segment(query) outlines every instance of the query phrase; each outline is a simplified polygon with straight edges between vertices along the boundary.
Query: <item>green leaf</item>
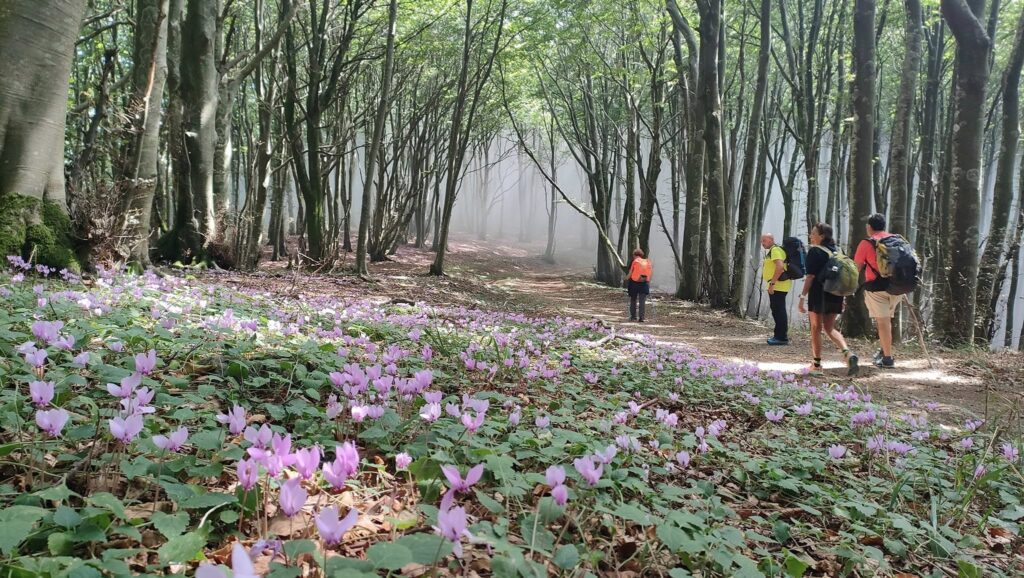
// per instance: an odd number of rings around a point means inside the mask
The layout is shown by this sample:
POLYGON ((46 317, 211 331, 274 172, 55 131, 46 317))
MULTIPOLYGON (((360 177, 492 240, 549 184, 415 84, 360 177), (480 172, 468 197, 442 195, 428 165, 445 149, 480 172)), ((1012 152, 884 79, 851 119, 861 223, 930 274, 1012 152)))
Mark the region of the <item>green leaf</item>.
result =
POLYGON ((633 504, 621 504, 614 512, 615 515, 629 521, 631 521, 641 525, 653 525, 653 517, 649 513, 642 510, 633 504))
POLYGON ((981 578, 982 574, 980 569, 975 565, 965 560, 957 560, 958 576, 961 578, 981 578))
POLYGON ((212 451, 220 449, 223 445, 222 440, 223 436, 219 430, 208 429, 198 432, 189 438, 191 443, 200 450, 212 451))
POLYGON ((20 543, 31 534, 35 524, 35 521, 19 520, 8 520, 0 525, 0 551, 5 555, 11 554, 20 543))
POLYGON ((47 539, 47 544, 50 554, 54 556, 61 556, 70 554, 72 551, 74 543, 72 538, 69 534, 61 532, 56 532, 49 535, 47 539))
POLYGON ((109 511, 122 520, 127 518, 124 505, 122 501, 113 495, 107 492, 101 492, 89 497, 88 502, 92 505, 109 511))
POLYGON ((179 502, 179 506, 186 509, 206 509, 227 504, 232 504, 237 503, 237 497, 231 494, 215 492, 207 492, 207 493, 196 495, 179 502))
POLYGON ((164 564, 168 564, 176 562, 181 563, 193 560, 201 551, 206 543, 206 538, 201 535, 194 532, 190 532, 173 538, 159 548, 158 553, 161 560, 164 564))
POLYGON ((61 484, 44 489, 33 494, 43 500, 47 500, 51 501, 60 502, 67 500, 70 496, 78 496, 68 488, 63 481, 61 484))
POLYGON ((485 493, 475 488, 474 492, 479 502, 492 513, 497 514, 502 514, 505 510, 503 505, 485 493))
POLYGON ((158 511, 153 514, 152 521, 155 528, 164 536, 170 540, 182 534, 188 526, 190 520, 187 512, 179 512, 175 514, 168 514, 158 511))
POLYGON ((413 553, 405 546, 396 542, 378 542, 369 548, 366 554, 367 560, 373 564, 376 569, 395 571, 413 562, 413 553))
POLYGON ((311 553, 316 551, 316 544, 310 540, 291 540, 284 543, 284 550, 289 559, 293 559, 305 553, 311 553))
POLYGON ((80 524, 82 519, 75 509, 62 505, 55 510, 53 518, 54 523, 65 528, 73 528, 80 524))
POLYGON ((808 564, 802 560, 791 554, 786 557, 784 564, 787 576, 794 578, 801 578, 809 568, 808 564))
POLYGON ((685 532, 673 525, 669 524, 660 524, 656 529, 656 534, 658 538, 671 552, 675 552, 681 549, 688 537, 685 532))
POLYGON ((575 545, 567 544, 559 548, 556 552, 552 560, 555 565, 564 570, 568 570, 576 567, 580 560, 580 555, 575 545))
POLYGON ((144 456, 141 455, 130 461, 126 459, 121 460, 120 466, 122 472, 129 481, 139 477, 145 476, 153 462, 144 456))
POLYGON ((288 566, 275 562, 270 564, 270 571, 267 576, 267 578, 298 578, 301 574, 301 569, 296 567, 288 566))
POLYGON ((398 539, 393 543, 402 545, 410 551, 412 555, 412 561, 415 563, 429 566, 446 557, 452 552, 452 544, 440 536, 432 534, 419 533, 417 534, 408 535, 398 539))

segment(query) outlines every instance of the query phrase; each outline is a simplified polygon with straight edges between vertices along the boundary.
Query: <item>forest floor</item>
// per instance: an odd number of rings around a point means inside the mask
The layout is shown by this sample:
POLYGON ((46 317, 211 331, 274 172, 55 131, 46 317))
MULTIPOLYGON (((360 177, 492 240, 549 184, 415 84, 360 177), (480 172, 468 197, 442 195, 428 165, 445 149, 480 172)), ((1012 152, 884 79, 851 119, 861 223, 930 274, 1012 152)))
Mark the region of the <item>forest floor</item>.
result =
MULTIPOLYGON (((539 257, 543 247, 517 247, 462 237, 452 240, 446 263, 448 275, 440 279, 425 274, 434 256, 429 250, 404 247, 390 261, 371 265, 372 283, 350 275, 310 275, 288 270, 285 262, 265 262, 257 275, 222 273, 234 285, 294 295, 355 294, 383 300, 398 299, 544 315, 597 319, 624 335, 651 335, 660 342, 688 345, 713 358, 756 365, 762 369, 799 372, 809 364, 809 336, 803 315, 791 320, 791 346, 771 348, 764 343, 771 328, 759 320, 743 319, 662 293, 652 293, 649 303, 653 310, 646 324, 628 323, 625 291, 594 283, 592 268, 560 262, 548 263, 539 257)), ((849 385, 896 408, 932 404, 933 413, 943 414, 952 420, 968 416, 992 419, 1024 407, 1024 358, 1020 354, 948 350, 929 343, 929 355, 925 357, 914 338, 897 348, 897 369, 880 371, 870 364, 878 345, 869 340, 853 340, 850 345, 861 357, 861 374, 855 378, 846 377, 846 366, 838 352, 826 349, 823 362, 826 381, 849 385)))

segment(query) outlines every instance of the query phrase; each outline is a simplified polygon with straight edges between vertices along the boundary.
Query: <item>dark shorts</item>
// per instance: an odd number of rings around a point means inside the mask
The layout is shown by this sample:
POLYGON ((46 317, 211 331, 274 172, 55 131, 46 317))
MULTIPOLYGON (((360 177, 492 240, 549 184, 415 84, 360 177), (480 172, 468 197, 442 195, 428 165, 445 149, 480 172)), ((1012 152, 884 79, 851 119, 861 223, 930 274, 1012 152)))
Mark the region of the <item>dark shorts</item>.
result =
POLYGON ((814 284, 808 294, 808 300, 807 305, 808 311, 815 313, 824 315, 833 314, 837 315, 842 313, 844 308, 844 297, 833 295, 824 291, 820 285, 814 284))

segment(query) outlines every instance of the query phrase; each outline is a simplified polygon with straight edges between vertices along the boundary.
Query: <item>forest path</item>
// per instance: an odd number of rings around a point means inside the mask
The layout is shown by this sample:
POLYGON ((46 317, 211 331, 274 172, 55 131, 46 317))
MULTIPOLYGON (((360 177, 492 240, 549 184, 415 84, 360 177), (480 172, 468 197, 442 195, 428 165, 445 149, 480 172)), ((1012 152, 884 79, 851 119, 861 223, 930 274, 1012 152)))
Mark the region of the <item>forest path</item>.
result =
MULTIPOLYGON (((448 276, 439 279, 424 274, 433 258, 431 251, 403 247, 391 261, 371 265, 376 282, 368 284, 351 276, 292 277, 293 273, 283 273, 278 264, 266 263, 264 270, 278 270, 272 277, 290 284, 292 292, 365 293, 367 297, 398 298, 517 311, 529 314, 597 319, 624 335, 648 334, 660 341, 690 346, 713 358, 756 365, 765 370, 799 371, 810 362, 809 333, 799 328, 791 329, 791 346, 769 347, 764 343, 771 329, 759 321, 743 319, 662 293, 651 294, 653 314, 647 324, 628 323, 626 291, 594 283, 592 268, 562 262, 548 263, 539 257, 544 247, 514 247, 493 241, 474 241, 461 237, 452 240, 446 263, 448 276)), ((931 350, 932 366, 914 343, 897 346, 897 369, 882 371, 870 365, 877 343, 866 340, 855 340, 850 345, 861 357, 861 374, 855 378, 846 377, 846 366, 839 352, 826 347, 823 361, 825 376, 822 381, 850 385, 896 408, 931 403, 938 404, 937 412, 956 420, 968 415, 991 418, 1006 413, 1008 407, 1024 405, 1024 357, 1015 353, 997 354, 931 350)), ((245 276, 230 275, 236 284, 247 285, 245 276)))

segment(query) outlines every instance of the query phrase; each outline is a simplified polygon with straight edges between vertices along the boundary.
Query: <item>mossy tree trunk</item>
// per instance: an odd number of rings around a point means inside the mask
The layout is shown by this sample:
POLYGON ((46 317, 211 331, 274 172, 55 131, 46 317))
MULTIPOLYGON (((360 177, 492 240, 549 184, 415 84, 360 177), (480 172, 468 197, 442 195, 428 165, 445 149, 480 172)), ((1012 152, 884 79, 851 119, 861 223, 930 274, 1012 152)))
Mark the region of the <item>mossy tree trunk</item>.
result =
POLYGON ((0 211, 0 245, 5 254, 30 252, 36 246, 35 258, 52 266, 66 266, 73 261, 68 227, 63 160, 65 121, 70 74, 75 42, 86 5, 85 0, 4 0, 0 5, 0 77, 0 211))

